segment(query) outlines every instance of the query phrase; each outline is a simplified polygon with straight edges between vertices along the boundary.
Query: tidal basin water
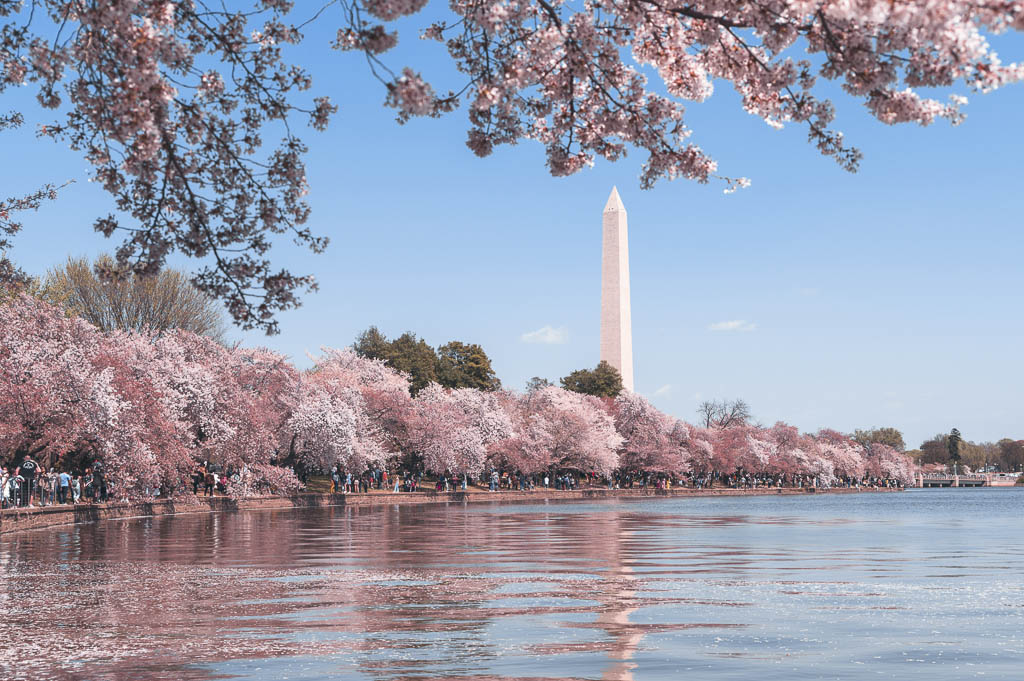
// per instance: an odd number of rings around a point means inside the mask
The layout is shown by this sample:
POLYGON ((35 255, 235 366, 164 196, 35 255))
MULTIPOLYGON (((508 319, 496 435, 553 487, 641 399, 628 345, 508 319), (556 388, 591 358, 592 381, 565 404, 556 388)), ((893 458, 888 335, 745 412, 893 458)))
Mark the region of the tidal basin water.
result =
POLYGON ((406 679, 754 679, 1024 679, 1024 489, 953 489, 884 494, 637 500, 584 503, 318 509, 138 519, 32 532, 0 540, 0 678, 5 680, 406 679))

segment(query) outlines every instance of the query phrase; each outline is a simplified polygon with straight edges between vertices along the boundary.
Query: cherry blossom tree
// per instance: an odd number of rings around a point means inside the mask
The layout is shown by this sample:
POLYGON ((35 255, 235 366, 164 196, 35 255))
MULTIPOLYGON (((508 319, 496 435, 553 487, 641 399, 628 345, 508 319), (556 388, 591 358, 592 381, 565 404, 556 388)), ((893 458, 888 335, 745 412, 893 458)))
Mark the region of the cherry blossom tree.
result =
POLYGON ((0 307, 0 452, 19 461, 23 455, 47 456, 54 460, 66 452, 102 442, 111 435, 125 406, 115 389, 113 371, 94 367, 93 360, 100 348, 101 336, 94 328, 80 320, 66 317, 54 308, 25 294, 19 294, 0 307))
POLYGON ((524 436, 528 432, 531 415, 527 407, 531 390, 524 394, 511 390, 503 390, 494 394, 498 404, 510 425, 508 436, 492 443, 488 448, 488 461, 491 466, 498 469, 534 473, 540 470, 533 458, 526 455, 524 436))
POLYGON ((865 450, 866 458, 866 472, 870 475, 876 477, 897 480, 905 484, 911 484, 914 478, 914 471, 912 460, 906 455, 887 444, 877 442, 867 443, 865 450))
POLYGON ((823 429, 815 437, 822 457, 830 463, 836 476, 848 476, 854 478, 861 478, 865 472, 865 461, 862 447, 850 438, 833 430, 823 429))
POLYGON ((236 464, 236 453, 251 454, 239 441, 247 435, 245 424, 248 411, 248 401, 233 380, 229 367, 231 361, 229 350, 207 339, 183 332, 176 332, 160 338, 157 345, 165 355, 167 364, 176 368, 172 381, 172 389, 180 395, 184 405, 184 417, 189 434, 190 446, 199 458, 220 465, 236 464))
POLYGON ((387 450, 393 453, 411 451, 410 427, 415 419, 409 387, 409 376, 388 366, 385 361, 361 356, 351 348, 337 349, 324 347, 320 357, 313 357, 314 367, 306 377, 329 391, 348 386, 359 390, 372 420, 381 430, 387 450))
POLYGON ((364 400, 359 390, 353 387, 323 386, 307 379, 303 392, 287 424, 287 428, 294 436, 297 459, 312 470, 326 472, 336 464, 341 464, 344 469, 361 471, 383 463, 387 456, 387 451, 383 443, 384 436, 379 426, 371 419, 364 400))
POLYGON ((532 391, 523 398, 527 416, 522 432, 517 433, 514 456, 518 461, 523 472, 529 473, 552 469, 570 469, 582 472, 596 472, 607 476, 619 466, 618 451, 624 440, 616 431, 613 418, 599 398, 551 386, 532 391))
POLYGON ((174 375, 179 368, 170 363, 154 338, 136 333, 115 332, 105 335, 92 363, 95 368, 110 373, 112 387, 123 403, 115 427, 108 429, 96 443, 92 454, 103 463, 112 493, 116 496, 146 496, 162 489, 164 494, 184 486, 195 465, 185 415, 187 406, 185 396, 174 389, 174 375))
POLYGON ((300 373, 285 357, 263 348, 228 348, 184 330, 154 336, 133 332, 103 332, 26 293, 15 293, 0 304, 0 459, 30 454, 73 465, 102 464, 114 497, 137 498, 183 492, 196 463, 205 460, 237 474, 230 485, 231 494, 291 493, 300 488, 294 471, 275 464, 294 463, 322 472, 336 464, 357 472, 385 464, 394 455, 415 453, 432 472, 477 474, 489 465, 530 474, 565 469, 609 475, 617 469, 668 472, 812 476, 825 483, 870 477, 912 481, 912 459, 881 442, 858 443, 852 437, 828 429, 809 436, 782 422, 768 428, 746 424, 702 428, 681 422, 657 410, 642 396, 624 393, 612 400, 545 386, 522 393, 443 388, 432 383, 411 398, 407 376, 351 350, 324 349, 310 370, 300 373))
POLYGON ((258 463, 244 470, 238 483, 231 486, 230 490, 233 495, 242 496, 249 496, 254 494, 267 493, 281 495, 289 495, 294 494, 302 490, 303 486, 297 477, 293 469, 264 463, 258 463))
POLYGON ((437 473, 451 472, 455 473, 478 474, 484 470, 491 446, 508 440, 513 436, 512 421, 495 394, 471 388, 446 389, 435 383, 418 392, 416 400, 416 420, 413 439, 416 449, 422 454, 425 467, 437 473))
POLYGON ((324 347, 320 356, 313 357, 314 367, 303 374, 294 406, 285 426, 288 449, 297 460, 313 470, 326 471, 335 464, 340 464, 347 470, 361 471, 373 466, 383 465, 388 456, 407 440, 408 422, 412 417, 407 376, 390 368, 382 361, 360 356, 350 348, 336 349, 324 347))
POLYGON ((302 385, 302 375, 285 356, 265 348, 251 348, 237 347, 232 350, 232 372, 236 381, 251 397, 251 409, 248 418, 257 430, 267 433, 272 443, 272 457, 280 458, 290 445, 290 434, 287 430, 286 424, 300 398, 302 385))
POLYGON ((713 448, 712 466, 714 470, 724 473, 732 473, 739 468, 746 452, 748 435, 751 428, 743 424, 732 428, 713 428, 709 429, 712 438, 713 448))
POLYGON ((779 455, 778 446, 771 437, 770 431, 759 429, 753 429, 747 435, 743 454, 739 460, 740 468, 746 471, 758 473, 774 473, 778 463, 779 455))
POLYGON ((183 405, 183 418, 193 461, 207 460, 227 470, 238 472, 250 471, 270 463, 279 454, 286 437, 283 429, 295 399, 297 373, 280 355, 264 349, 227 348, 207 338, 187 332, 178 331, 153 340, 162 354, 166 366, 171 367, 168 383, 183 405))
POLYGON ((678 430, 678 421, 655 409, 646 398, 638 394, 626 391, 615 398, 615 426, 620 436, 624 438, 619 464, 623 469, 656 472, 680 472, 687 469, 689 461, 684 445, 685 435, 678 430))
POLYGON ((685 447, 690 465, 690 469, 694 472, 703 473, 712 472, 715 468, 714 433, 711 429, 686 424, 680 421, 676 426, 676 430, 685 447))
POLYGON ((733 87, 745 111, 775 128, 792 122, 806 127, 809 141, 847 170, 856 170, 861 156, 832 125, 836 107, 822 92, 836 84, 883 124, 962 120, 963 92, 984 92, 1022 78, 1021 66, 1002 63, 987 38, 1024 27, 1020 0, 848 1, 781 0, 731 3, 714 0, 614 0, 580 3, 557 0, 455 0, 423 17, 423 37, 441 43, 463 79, 447 86, 432 85, 416 65, 388 65, 386 53, 398 43, 398 24, 427 6, 426 0, 329 0, 312 6, 287 0, 239 0, 219 4, 178 0, 0 0, 0 91, 32 83, 41 105, 55 112, 38 130, 45 136, 62 139, 85 157, 97 182, 112 196, 115 211, 94 221, 95 228, 108 236, 123 228, 127 235, 117 253, 120 266, 152 274, 173 250, 203 262, 194 283, 224 302, 242 327, 277 331, 276 313, 298 305, 300 293, 315 288, 313 277, 274 267, 266 253, 279 234, 319 253, 328 243, 307 228, 305 144, 296 131, 300 122, 324 130, 336 108, 326 95, 308 93, 313 84, 308 70, 284 60, 285 50, 303 41, 305 25, 314 19, 340 24, 332 48, 363 53, 372 73, 384 83, 384 100, 403 121, 413 116, 438 116, 464 105, 469 127, 467 146, 480 156, 527 138, 545 145, 548 170, 555 175, 573 174, 598 159, 619 160, 633 147, 645 154, 639 179, 648 188, 661 178, 718 179, 728 191, 748 182, 731 171, 721 174, 715 159, 696 142, 686 120, 687 105, 710 99, 717 83, 733 87), (265 137, 282 134, 280 144, 267 150, 265 137))
POLYGON ((809 474, 813 471, 813 456, 817 449, 816 444, 809 438, 800 434, 797 428, 778 421, 770 430, 769 435, 776 448, 775 457, 771 464, 773 471, 784 475, 809 474))

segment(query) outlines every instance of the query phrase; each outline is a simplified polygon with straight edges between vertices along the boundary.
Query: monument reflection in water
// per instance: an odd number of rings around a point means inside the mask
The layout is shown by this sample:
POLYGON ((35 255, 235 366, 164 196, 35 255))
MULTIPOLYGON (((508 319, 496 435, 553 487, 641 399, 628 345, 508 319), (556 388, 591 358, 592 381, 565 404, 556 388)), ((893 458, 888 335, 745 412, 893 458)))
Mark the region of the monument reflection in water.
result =
POLYGON ((0 540, 0 679, 401 679, 455 677, 466 679, 676 679, 685 673, 702 679, 779 678, 1019 679, 1024 660, 1024 548, 1005 532, 1019 516, 1024 490, 922 490, 903 494, 792 498, 689 499, 591 504, 404 507, 244 513, 128 521, 30 533, 0 540))

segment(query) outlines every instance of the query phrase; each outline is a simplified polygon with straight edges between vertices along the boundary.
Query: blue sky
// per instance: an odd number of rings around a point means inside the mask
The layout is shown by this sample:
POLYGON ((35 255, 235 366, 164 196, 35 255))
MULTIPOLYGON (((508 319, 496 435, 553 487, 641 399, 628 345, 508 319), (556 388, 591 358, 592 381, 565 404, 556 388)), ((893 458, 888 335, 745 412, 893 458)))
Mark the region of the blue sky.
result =
MULTIPOLYGON (((410 329, 435 345, 456 339, 483 344, 505 386, 520 388, 533 375, 556 378, 598 362, 601 211, 612 185, 617 185, 629 215, 636 389, 668 413, 690 420, 703 398, 744 398, 762 423, 784 420, 807 430, 895 426, 904 431, 909 446, 955 426, 971 441, 1024 436, 1021 409, 1024 270, 1022 224, 1024 138, 1019 129, 1024 87, 971 97, 965 124, 887 127, 868 117, 856 102, 838 96, 838 126, 865 154, 860 173, 851 176, 815 151, 798 125, 775 131, 740 110, 737 97, 721 82, 710 102, 688 108, 695 141, 719 161, 722 174, 749 177, 753 186, 726 196, 717 184, 663 183, 650 191, 639 190, 640 151, 615 164, 601 163, 569 179, 548 176, 541 146, 527 142, 479 160, 465 146, 465 112, 399 125, 382 105, 384 93, 357 56, 318 50, 312 58, 316 94, 329 93, 341 107, 328 133, 307 132, 312 230, 332 238, 328 252, 318 257, 284 242, 273 257, 285 267, 317 275, 321 287, 299 310, 282 314, 279 337, 233 331, 234 338, 285 352, 301 365, 322 345, 343 346, 372 323, 391 336, 410 329), (536 334, 556 342, 525 342, 523 336, 547 327, 556 332, 536 334)), ((86 179, 86 163, 72 152, 26 133, 4 135, 3 195, 25 192, 45 181, 77 179, 56 202, 27 217, 10 256, 37 275, 71 254, 92 256, 115 246, 90 230, 93 218, 110 211, 109 199, 86 179)), ((442 83, 451 73, 435 47, 407 33, 391 64, 413 63, 442 83)), ((311 39, 327 43, 327 30, 311 39)))

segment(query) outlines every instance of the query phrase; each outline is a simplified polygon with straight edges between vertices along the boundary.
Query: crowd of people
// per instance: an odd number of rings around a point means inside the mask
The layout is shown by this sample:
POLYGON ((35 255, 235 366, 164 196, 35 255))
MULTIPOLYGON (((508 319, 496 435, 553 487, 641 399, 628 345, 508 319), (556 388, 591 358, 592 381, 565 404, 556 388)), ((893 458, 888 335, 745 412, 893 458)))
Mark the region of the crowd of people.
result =
MULTIPOLYGON (((531 474, 491 468, 480 475, 474 484, 489 491, 527 491, 539 489, 576 490, 582 487, 616 489, 667 489, 678 488, 700 490, 710 489, 807 488, 829 489, 838 488, 900 489, 905 485, 900 479, 866 475, 862 477, 844 476, 832 479, 803 474, 769 474, 738 471, 728 474, 715 471, 700 473, 691 472, 675 475, 637 471, 617 472, 609 477, 593 472, 568 471, 531 474)), ((360 474, 345 472, 339 464, 331 469, 331 493, 365 493, 374 489, 396 492, 413 492, 421 489, 425 471, 389 471, 377 468, 360 474)), ((436 476, 432 488, 438 492, 466 491, 470 483, 469 476, 446 472, 436 476)))
POLYGON ((101 467, 89 467, 80 472, 57 469, 53 467, 46 468, 29 456, 25 456, 17 465, 0 468, 0 508, 33 507, 43 507, 57 505, 71 505, 86 502, 105 502, 108 497, 106 480, 101 467))
MULTIPOLYGON (((492 492, 504 490, 525 491, 538 489, 575 490, 583 487, 615 489, 662 489, 683 488, 699 490, 721 488, 742 489, 773 488, 901 488, 904 483, 900 479, 870 476, 823 479, 817 476, 753 473, 740 470, 732 473, 710 472, 692 472, 675 475, 640 471, 619 471, 608 477, 595 472, 555 471, 532 474, 493 468, 481 473, 475 484, 492 492)), ((101 467, 95 466, 77 472, 44 467, 29 455, 16 465, 0 468, 0 508, 36 507, 108 501, 107 482, 101 467)), ((425 470, 389 470, 385 467, 375 467, 359 473, 344 470, 339 463, 328 471, 331 494, 365 493, 375 490, 398 492, 414 492, 422 489, 425 470)), ((233 472, 205 461, 197 466, 192 477, 192 494, 206 496, 228 493, 230 485, 238 482, 244 472, 233 472)), ((469 475, 446 472, 436 475, 432 488, 438 492, 466 491, 471 483, 469 475)))

